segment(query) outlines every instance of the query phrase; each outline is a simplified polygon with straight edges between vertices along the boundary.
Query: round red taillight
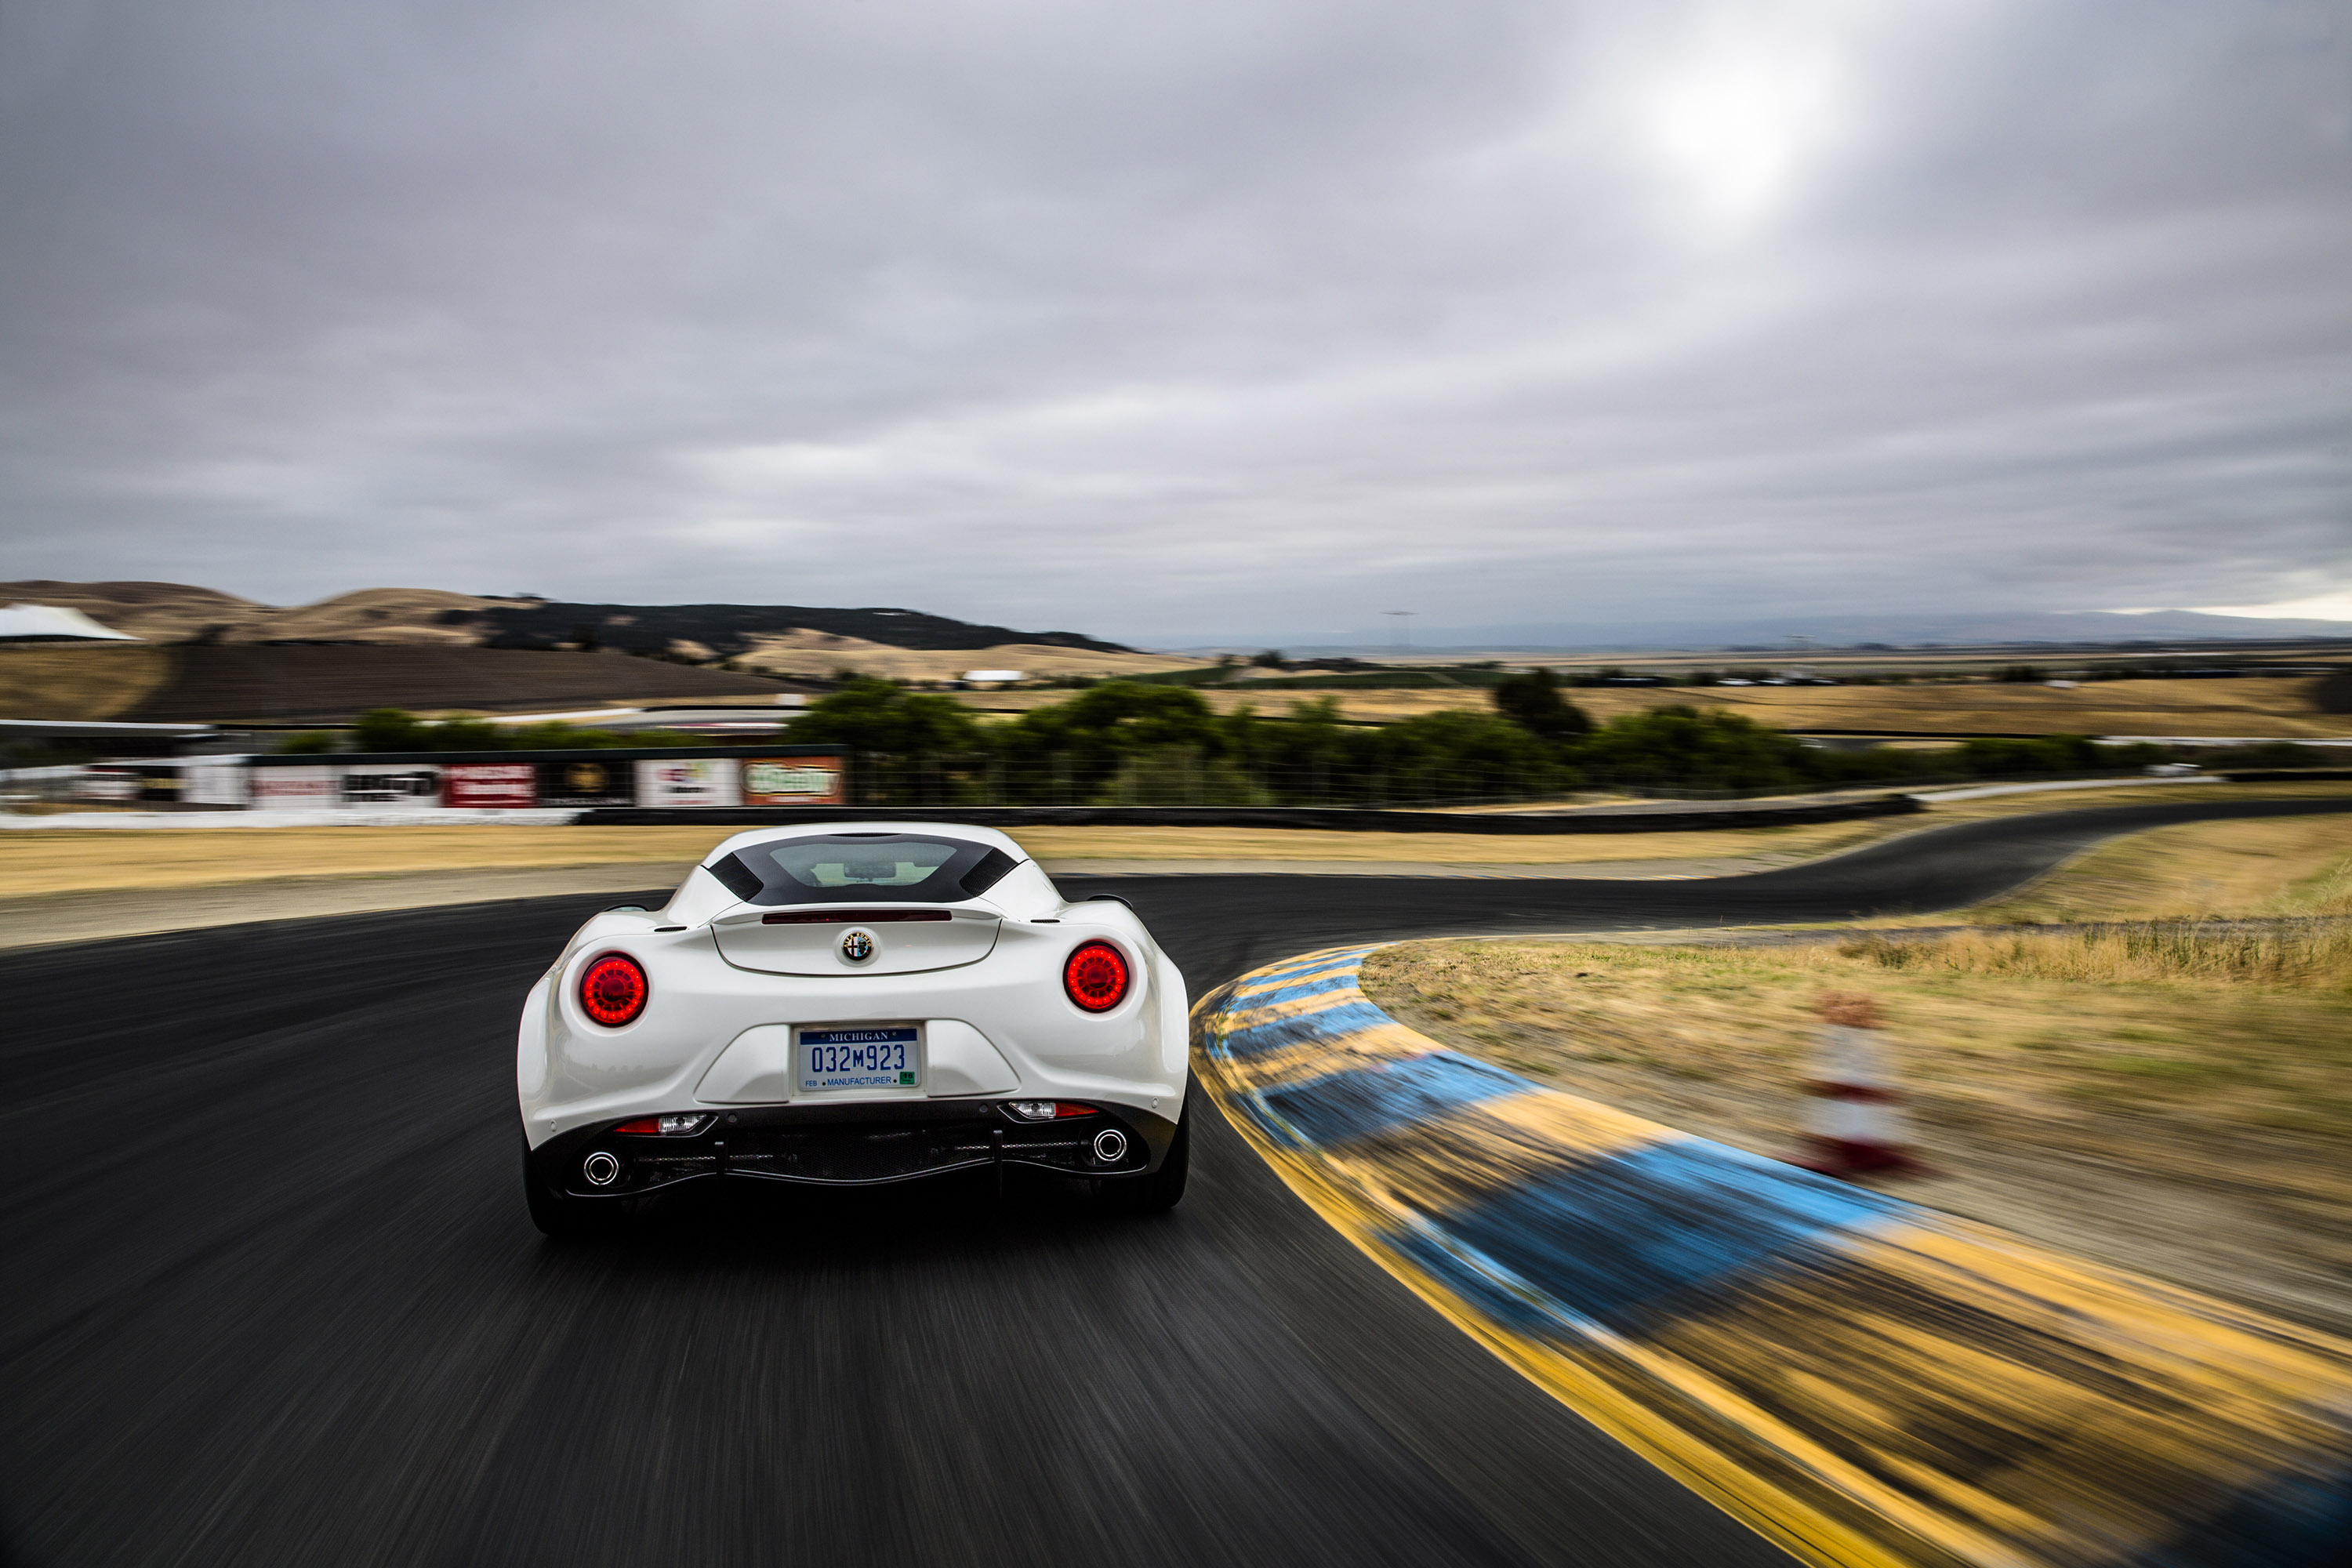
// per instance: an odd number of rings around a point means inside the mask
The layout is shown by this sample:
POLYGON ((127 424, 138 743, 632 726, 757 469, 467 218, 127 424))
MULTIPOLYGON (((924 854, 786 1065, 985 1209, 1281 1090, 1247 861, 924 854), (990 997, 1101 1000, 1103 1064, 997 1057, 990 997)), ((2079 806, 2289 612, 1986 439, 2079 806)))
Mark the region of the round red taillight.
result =
POLYGON ((1105 1012, 1116 1006, 1127 994, 1130 981, 1130 969, 1126 956, 1107 941, 1089 941, 1073 951, 1066 963, 1064 974, 1066 992, 1077 1006, 1090 1012, 1105 1012))
POLYGON ((618 1027, 632 1022, 642 1013, 649 997, 649 984, 644 969, 635 960, 621 953, 606 953, 590 963, 580 977, 579 996, 582 1008, 593 1022, 607 1027, 618 1027))

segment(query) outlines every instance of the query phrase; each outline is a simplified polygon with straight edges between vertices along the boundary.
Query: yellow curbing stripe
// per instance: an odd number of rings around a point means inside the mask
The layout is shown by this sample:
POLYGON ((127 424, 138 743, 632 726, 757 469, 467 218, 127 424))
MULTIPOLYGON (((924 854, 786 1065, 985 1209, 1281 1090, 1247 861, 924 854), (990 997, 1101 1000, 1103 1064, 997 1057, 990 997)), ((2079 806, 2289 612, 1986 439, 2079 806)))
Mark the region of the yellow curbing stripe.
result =
POLYGON ((1226 1062, 1225 1068, 1233 1081, 1243 1089, 1262 1092, 1300 1082, 1337 1070, 1406 1059, 1428 1054, 1434 1047, 1425 1037, 1392 1023, 1359 1029, 1226 1062))
MULTIPOLYGON (((1970 1559, 1895 1554, 1851 1522, 1769 1480, 1762 1466, 1749 1466, 1666 1417, 1654 1400, 1643 1398, 1585 1363, 1502 1329, 1377 1237, 1378 1219, 1354 1184, 1333 1182, 1313 1163, 1267 1140, 1251 1115, 1227 1116, 1247 1142, 1318 1215, 1449 1321, 1538 1386, 1677 1480, 1798 1556, 1825 1568, 1959 1568, 1970 1559)), ((1211 1067, 1202 1075, 1220 1104, 1232 1110, 1233 1091, 1211 1067)))
POLYGON ((1227 1029, 1235 1031, 1258 1028, 1273 1023, 1305 1018, 1351 1005, 1360 1005, 1364 1000, 1360 991, 1350 989, 1328 991, 1276 1002, 1241 1007, 1224 1016, 1227 1029))
MULTIPOLYGON (((1194 1016, 1200 1076, 1246 1141, 1323 1219, 1472 1338, 1620 1441, 1801 1558, 1842 1568, 2001 1568, 2126 1563, 2268 1484, 2343 1464, 2352 1416, 2352 1344, 2174 1288, 2050 1254, 1992 1229, 1903 1205, 1883 1220, 1823 1232, 1806 1266, 1766 1270, 1734 1290, 1696 1291, 1678 1314, 1632 1337, 1530 1298, 1561 1330, 1536 1335, 1501 1322, 1402 1250, 1417 1236, 1475 1270, 1491 1267, 1445 1236, 1446 1216, 1537 1182, 1676 1141, 1711 1148, 1655 1122, 1534 1085, 1325 1147, 1304 1143, 1257 1099, 1265 1089, 1444 1048, 1392 1020, 1288 1046, 1259 1057, 1234 1058, 1222 1042, 1251 1010, 1234 1000, 1274 989, 1259 973, 1202 1000, 1194 1016)), ((1317 994, 1328 1005, 1287 1018, 1369 1005, 1352 983, 1317 994)), ((1351 974, 1368 949, 1351 949, 1316 975, 1351 974)), ((1508 1275, 1491 1276, 1498 1290, 1526 1290, 1508 1275)))
POLYGON ((1355 946, 1323 950, 1255 971, 1225 988, 1223 994, 1236 999, 1354 972, 1372 948, 1355 946))

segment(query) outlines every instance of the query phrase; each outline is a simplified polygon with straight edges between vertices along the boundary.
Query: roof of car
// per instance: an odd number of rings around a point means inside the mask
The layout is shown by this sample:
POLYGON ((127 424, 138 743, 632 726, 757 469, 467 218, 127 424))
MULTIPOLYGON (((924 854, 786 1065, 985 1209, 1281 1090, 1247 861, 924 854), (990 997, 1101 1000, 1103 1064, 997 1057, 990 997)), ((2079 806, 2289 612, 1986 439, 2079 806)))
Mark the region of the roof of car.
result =
POLYGON ((876 819, 861 821, 810 823, 758 828, 732 836, 712 848, 700 863, 708 866, 743 847, 808 837, 885 833, 930 836, 992 846, 1023 861, 1030 858, 1017 842, 998 830, 962 824, 941 822, 876 819))

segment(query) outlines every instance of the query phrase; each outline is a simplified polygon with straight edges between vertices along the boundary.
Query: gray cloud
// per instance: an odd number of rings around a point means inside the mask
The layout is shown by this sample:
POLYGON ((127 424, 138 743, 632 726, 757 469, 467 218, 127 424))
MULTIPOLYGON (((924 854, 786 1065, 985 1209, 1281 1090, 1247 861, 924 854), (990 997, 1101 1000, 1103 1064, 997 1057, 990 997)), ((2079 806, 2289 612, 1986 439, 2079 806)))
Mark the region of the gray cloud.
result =
POLYGON ((1870 609, 2261 604, 2352 591, 2352 31, 2339 5, 1706 3, 1545 5, 1202 4, 1159 15, 1084 1, 787 9, 721 0, 649 7, 595 0, 323 7, 284 0, 4 0, 0 51, 0 528, 13 575, 175 577, 282 601, 386 582, 606 598, 882 603, 1108 634, 1360 626, 1405 605, 1448 625, 1870 609))

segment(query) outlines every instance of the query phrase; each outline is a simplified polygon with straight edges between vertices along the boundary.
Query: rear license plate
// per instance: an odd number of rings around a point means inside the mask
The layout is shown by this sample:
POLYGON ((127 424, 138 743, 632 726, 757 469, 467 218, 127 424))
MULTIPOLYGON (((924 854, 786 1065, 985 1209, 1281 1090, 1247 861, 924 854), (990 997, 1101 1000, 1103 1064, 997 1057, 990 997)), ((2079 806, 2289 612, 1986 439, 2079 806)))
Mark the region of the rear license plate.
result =
POLYGON ((879 1026, 866 1027, 802 1028, 795 1047, 801 1092, 843 1089, 912 1089, 921 1087, 919 1029, 914 1026, 879 1026))

